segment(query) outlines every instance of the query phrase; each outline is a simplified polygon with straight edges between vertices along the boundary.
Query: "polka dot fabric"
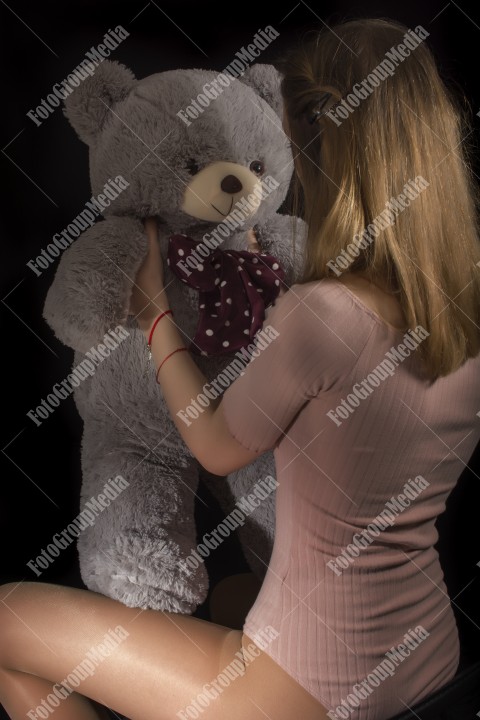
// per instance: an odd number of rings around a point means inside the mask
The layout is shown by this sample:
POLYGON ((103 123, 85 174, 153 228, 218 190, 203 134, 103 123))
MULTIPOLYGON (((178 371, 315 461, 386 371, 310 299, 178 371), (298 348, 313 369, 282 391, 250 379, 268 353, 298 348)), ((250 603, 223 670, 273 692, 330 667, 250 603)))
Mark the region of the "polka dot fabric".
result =
POLYGON ((262 328, 265 317, 265 309, 271 305, 277 297, 285 274, 276 257, 263 253, 215 249, 205 258, 199 261, 193 256, 194 262, 186 262, 189 256, 200 243, 184 235, 170 235, 167 262, 172 271, 182 282, 199 291, 199 321, 195 335, 188 349, 197 354, 212 356, 227 354, 245 347, 253 341, 257 332, 262 328))

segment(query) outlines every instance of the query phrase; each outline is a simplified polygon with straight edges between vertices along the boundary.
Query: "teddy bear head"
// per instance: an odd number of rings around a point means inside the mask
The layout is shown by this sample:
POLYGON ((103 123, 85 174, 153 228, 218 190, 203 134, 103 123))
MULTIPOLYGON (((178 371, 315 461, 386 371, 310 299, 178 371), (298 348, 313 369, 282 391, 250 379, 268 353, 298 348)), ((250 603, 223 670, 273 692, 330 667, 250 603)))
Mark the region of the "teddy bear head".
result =
POLYGON ((206 70, 178 70, 161 72, 137 81, 128 67, 106 59, 65 101, 65 114, 81 139, 89 146, 91 184, 94 195, 99 194, 110 180, 121 176, 129 184, 104 211, 104 215, 156 216, 174 231, 198 235, 198 228, 204 233, 219 223, 237 207, 241 207, 246 229, 262 222, 277 211, 286 197, 293 169, 292 157, 287 138, 282 128, 278 72, 270 65, 254 65, 239 79, 206 70))

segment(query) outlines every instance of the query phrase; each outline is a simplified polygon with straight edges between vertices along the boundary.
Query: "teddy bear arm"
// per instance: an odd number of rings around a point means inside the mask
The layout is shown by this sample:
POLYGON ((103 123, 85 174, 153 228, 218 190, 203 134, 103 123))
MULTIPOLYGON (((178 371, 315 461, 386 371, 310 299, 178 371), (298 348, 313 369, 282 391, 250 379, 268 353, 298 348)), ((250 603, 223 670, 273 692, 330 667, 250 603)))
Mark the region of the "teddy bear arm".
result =
POLYGON ((94 345, 100 343, 107 332, 127 322, 129 303, 134 280, 139 267, 147 251, 147 242, 141 222, 133 218, 115 217, 97 223, 81 235, 63 255, 44 305, 43 316, 58 338, 69 347, 84 353, 94 345))

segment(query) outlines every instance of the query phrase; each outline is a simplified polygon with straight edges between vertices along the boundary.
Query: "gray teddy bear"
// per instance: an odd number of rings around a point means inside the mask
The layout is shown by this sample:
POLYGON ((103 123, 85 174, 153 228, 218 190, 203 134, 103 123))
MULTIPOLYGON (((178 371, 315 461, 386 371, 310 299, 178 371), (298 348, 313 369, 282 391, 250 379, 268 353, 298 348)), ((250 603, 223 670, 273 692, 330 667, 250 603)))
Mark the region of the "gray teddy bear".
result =
MULTIPOLYGON (((93 207, 100 208, 104 219, 93 224, 90 213, 81 213, 76 220, 86 230, 64 251, 44 306, 44 317, 59 339, 74 350, 75 401, 83 422, 81 507, 94 508, 95 520, 77 538, 81 573, 87 587, 135 607, 190 613, 207 597, 208 577, 203 563, 188 561, 197 543, 194 515, 195 492, 202 476, 226 514, 263 479, 276 476, 272 451, 263 454, 255 462, 223 479, 206 472, 187 449, 170 416, 142 333, 128 310, 134 279, 146 253, 147 241, 142 219, 157 217, 167 293, 175 322, 187 341, 194 337, 200 318, 199 290, 188 283, 188 271, 167 264, 170 236, 186 236, 197 245, 242 207, 243 219, 221 237, 220 251, 247 251, 247 231, 254 228, 263 254, 279 261, 287 285, 296 281, 302 262, 301 238, 292 246, 293 218, 276 212, 286 197, 293 169, 291 152, 282 129, 278 72, 270 65, 254 65, 239 78, 228 77, 217 96, 188 116, 184 111, 219 75, 202 69, 161 72, 138 81, 126 66, 106 60, 65 100, 65 113, 81 140, 88 144, 93 207)), ((237 528, 246 558, 260 581, 264 577, 274 541, 274 491, 237 528)), ((232 362, 233 353, 224 349, 222 353, 199 352, 191 355, 210 382, 232 362)), ((221 341, 221 327, 215 337, 221 341)))

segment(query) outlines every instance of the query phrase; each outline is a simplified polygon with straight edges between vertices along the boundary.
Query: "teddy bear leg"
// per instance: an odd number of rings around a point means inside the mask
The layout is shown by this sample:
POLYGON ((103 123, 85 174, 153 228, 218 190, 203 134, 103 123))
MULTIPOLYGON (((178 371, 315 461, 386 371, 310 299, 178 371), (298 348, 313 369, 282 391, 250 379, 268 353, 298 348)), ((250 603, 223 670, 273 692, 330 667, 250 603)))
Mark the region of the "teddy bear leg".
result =
POLYGON ((109 456, 91 464, 90 471, 85 474, 82 492, 84 508, 95 514, 95 520, 82 531, 78 539, 78 547, 82 579, 88 588, 118 600, 129 607, 149 608, 189 614, 205 599, 208 589, 208 577, 203 562, 197 562, 192 553, 196 546, 194 505, 198 474, 195 462, 185 458, 175 461, 174 457, 140 461, 136 455, 112 453, 116 461, 110 468, 109 456), (100 491, 106 495, 105 480, 108 476, 113 498, 107 507, 101 508, 96 500, 100 491))

